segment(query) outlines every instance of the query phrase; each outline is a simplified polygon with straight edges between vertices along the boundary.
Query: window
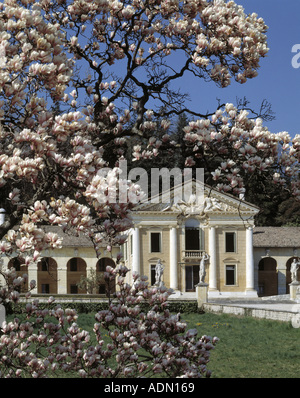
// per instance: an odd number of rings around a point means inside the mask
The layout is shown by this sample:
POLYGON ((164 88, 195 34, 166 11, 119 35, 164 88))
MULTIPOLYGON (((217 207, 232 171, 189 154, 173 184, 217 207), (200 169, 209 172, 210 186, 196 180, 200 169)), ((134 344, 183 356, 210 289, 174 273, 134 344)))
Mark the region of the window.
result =
POLYGON ((160 234, 159 232, 157 233, 151 233, 150 240, 151 238, 150 246, 151 244, 151 252, 160 252, 161 250, 160 238, 160 234))
POLYGON ((228 252, 235 252, 236 250, 236 236, 235 232, 226 232, 225 235, 225 251, 228 252))
POLYGON ((106 292, 106 285, 104 284, 100 284, 99 287, 99 294, 105 294, 106 292))
POLYGON ((204 230, 200 228, 189 227, 185 227, 185 249, 188 250, 204 250, 204 230))
POLYGON ((42 293, 47 294, 51 293, 50 292, 50 289, 49 284, 42 284, 41 287, 42 293))
POLYGON ((156 273, 155 270, 156 266, 155 264, 151 264, 150 275, 150 279, 151 285, 154 285, 156 281, 156 276, 155 278, 156 273))
POLYGON ((200 250, 200 240, 199 229, 197 228, 186 228, 185 231, 185 246, 186 250, 200 250))
POLYGON ((235 265, 226 265, 226 285, 235 285, 236 283, 235 281, 236 269, 235 265))
POLYGON ((70 293, 73 294, 77 294, 78 292, 78 286, 73 284, 71 284, 70 287, 70 293))
POLYGON ((123 252, 124 260, 127 260, 128 258, 128 248, 127 243, 126 241, 123 245, 123 252))

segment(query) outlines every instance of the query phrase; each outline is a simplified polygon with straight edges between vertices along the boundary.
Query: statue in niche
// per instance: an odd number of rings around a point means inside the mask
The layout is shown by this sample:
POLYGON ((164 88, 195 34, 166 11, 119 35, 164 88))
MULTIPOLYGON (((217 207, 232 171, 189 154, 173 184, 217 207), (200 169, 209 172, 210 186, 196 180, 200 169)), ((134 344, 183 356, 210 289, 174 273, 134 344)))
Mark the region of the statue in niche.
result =
POLYGON ((300 262, 295 259, 293 259, 293 263, 292 261, 290 270, 291 274, 291 279, 292 283, 294 282, 298 282, 297 274, 297 270, 298 272, 300 262))
POLYGON ((162 278, 164 267, 162 264, 160 259, 159 259, 156 265, 155 270, 155 285, 158 286, 162 286, 163 284, 162 278))
POLYGON ((204 282, 206 273, 205 266, 205 262, 210 259, 208 254, 204 252, 202 256, 200 261, 199 274, 199 285, 206 283, 204 282))

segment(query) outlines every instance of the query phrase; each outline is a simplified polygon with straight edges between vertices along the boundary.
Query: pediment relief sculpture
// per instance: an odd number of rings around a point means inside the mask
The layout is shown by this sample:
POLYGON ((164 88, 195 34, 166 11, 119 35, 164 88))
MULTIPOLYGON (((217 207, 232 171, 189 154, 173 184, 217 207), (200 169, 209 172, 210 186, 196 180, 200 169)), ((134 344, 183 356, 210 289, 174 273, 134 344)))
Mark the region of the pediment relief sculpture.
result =
POLYGON ((220 212, 224 212, 237 213, 238 209, 225 203, 220 201, 213 197, 206 197, 203 203, 197 203, 196 199, 193 194, 191 198, 188 202, 180 201, 179 202, 167 205, 162 211, 178 211, 184 215, 204 215, 208 213, 220 212))
POLYGON ((188 199, 180 198, 176 198, 172 192, 168 203, 160 202, 155 203, 151 202, 143 203, 136 208, 136 211, 151 212, 172 212, 179 213, 184 216, 195 215, 206 217, 206 215, 214 213, 230 213, 235 214, 240 213, 255 214, 258 212, 258 208, 240 199, 235 198, 228 194, 224 194, 213 189, 206 190, 205 188, 204 195, 198 196, 193 192, 188 199))

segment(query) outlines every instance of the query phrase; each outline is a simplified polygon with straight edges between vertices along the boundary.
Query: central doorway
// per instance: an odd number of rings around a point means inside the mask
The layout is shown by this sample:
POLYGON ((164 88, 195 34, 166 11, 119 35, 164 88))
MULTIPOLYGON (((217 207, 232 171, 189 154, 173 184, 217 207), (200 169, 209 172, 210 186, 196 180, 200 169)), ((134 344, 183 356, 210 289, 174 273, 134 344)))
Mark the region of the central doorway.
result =
POLYGON ((185 291, 188 292, 194 292, 196 291, 195 284, 196 286, 199 282, 199 265, 186 265, 185 268, 185 291))

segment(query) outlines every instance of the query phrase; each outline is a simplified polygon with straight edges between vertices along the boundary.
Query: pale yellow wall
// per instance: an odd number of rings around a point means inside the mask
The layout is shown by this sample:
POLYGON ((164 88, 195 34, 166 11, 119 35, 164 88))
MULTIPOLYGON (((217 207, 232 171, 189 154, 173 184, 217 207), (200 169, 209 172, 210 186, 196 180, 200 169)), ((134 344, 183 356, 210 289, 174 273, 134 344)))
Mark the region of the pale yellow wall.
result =
POLYGON ((236 292, 245 290, 246 286, 246 230, 233 226, 229 228, 217 228, 216 235, 216 245, 218 249, 217 258, 217 262, 219 270, 218 287, 219 291, 230 292, 236 292), (236 232, 236 252, 225 252, 225 232, 236 232), (226 265, 236 265, 236 285, 227 286, 225 275, 226 265))
POLYGON ((162 264, 165 268, 163 274, 163 279, 166 286, 169 286, 170 282, 170 277, 169 266, 170 262, 169 247, 170 235, 169 228, 164 228, 150 227, 143 228, 143 226, 140 230, 140 236, 141 258, 141 269, 140 271, 141 275, 145 275, 148 276, 150 282, 150 268, 151 264, 156 264, 158 259, 161 259, 162 264), (151 252, 150 237, 151 232, 159 232, 161 235, 161 252, 151 252))
MULTIPOLYGON (((246 230, 234 226, 230 228, 224 228, 220 227, 216 229, 217 264, 218 286, 218 290, 226 292, 237 292, 246 289, 246 230), (237 284, 234 286, 225 286, 225 268, 226 264, 232 264, 236 265, 237 274, 236 278, 237 284), (236 253, 225 253, 225 231, 235 232, 237 240, 236 253)), ((170 236, 170 229, 165 227, 160 229, 157 227, 140 227, 140 248, 141 252, 140 271, 141 275, 147 275, 150 281, 150 264, 155 264, 159 257, 165 267, 163 277, 164 283, 168 288, 170 284, 170 250, 169 246, 170 236), (162 237, 162 249, 160 253, 150 253, 150 232, 160 232, 162 237)), ((178 242, 177 251, 178 265, 177 269, 178 273, 179 290, 185 291, 185 272, 182 258, 182 252, 185 247, 185 241, 184 228, 179 227, 177 230, 177 236, 178 242)), ((204 247, 206 252, 209 252, 209 228, 204 228, 204 247)), ((205 281, 209 282, 209 265, 206 271, 206 276, 205 281)), ((198 260, 194 260, 190 263, 196 264, 198 260)), ((130 265, 130 262, 125 263, 130 265)))

